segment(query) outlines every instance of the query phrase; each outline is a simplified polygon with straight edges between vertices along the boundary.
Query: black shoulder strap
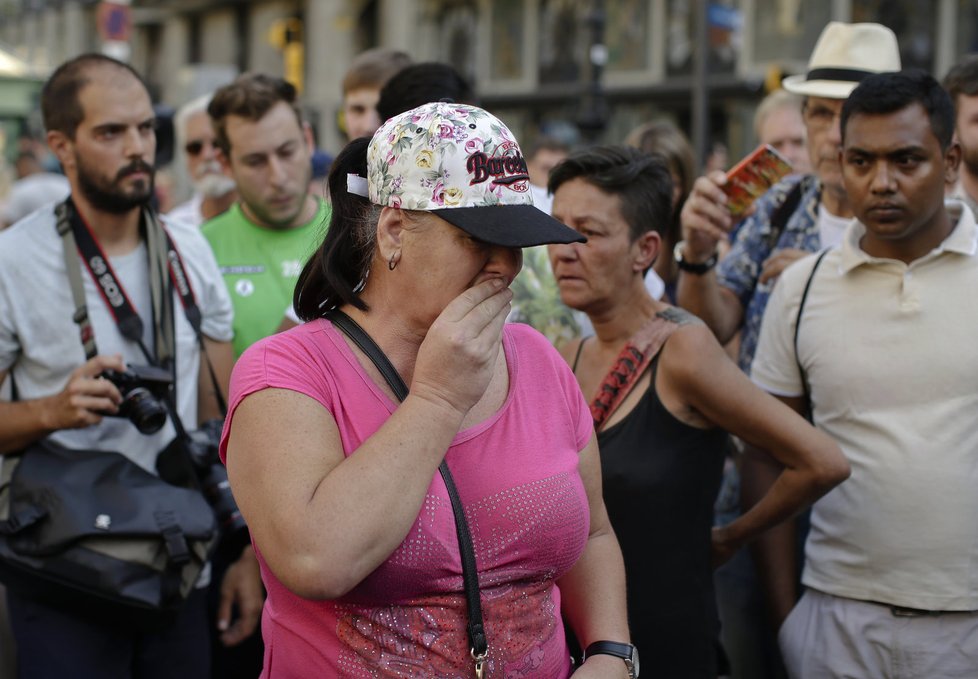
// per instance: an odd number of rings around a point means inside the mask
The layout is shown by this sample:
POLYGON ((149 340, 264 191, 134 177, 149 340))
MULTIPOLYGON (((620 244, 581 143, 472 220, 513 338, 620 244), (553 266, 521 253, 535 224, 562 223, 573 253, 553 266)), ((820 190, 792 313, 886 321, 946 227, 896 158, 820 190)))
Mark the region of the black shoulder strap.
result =
POLYGON ((797 182, 785 196, 784 200, 774 211, 771 216, 770 221, 771 230, 769 246, 773 249, 776 245, 788 222, 801 202, 803 191, 804 179, 797 182))
POLYGON ((801 363, 798 348, 798 342, 800 325, 803 311, 813 281, 817 270, 830 248, 826 248, 817 257, 804 287, 797 312, 793 337, 793 343, 794 353, 801 377, 805 400, 810 405, 810 393, 804 369, 801 363))
MULTIPOLYGON (((76 250, 81 253, 107 304, 116 319, 123 336, 137 343, 149 362, 154 361, 142 341, 142 323, 91 233, 79 217, 70 197, 56 207, 57 222, 56 227, 63 240, 65 263, 76 309, 73 319, 79 327, 81 340, 88 360, 97 354, 94 332, 88 313, 81 276, 81 270, 75 255, 76 250), (106 291, 107 280, 111 290, 117 290, 117 300, 113 301, 106 291), (104 276, 100 277, 90 264, 93 260, 104 276)), ((167 276, 177 292, 187 319, 195 333, 208 370, 220 411, 226 416, 227 407, 211 360, 204 341, 200 311, 183 260, 172 238, 151 210, 145 210, 143 215, 151 269, 156 264, 159 270, 150 270, 150 282, 160 284, 167 276)), ((154 293, 154 309, 162 307, 162 316, 157 321, 157 331, 164 330, 166 341, 158 341, 158 345, 169 344, 168 354, 176 350, 169 295, 159 290, 154 293)))
MULTIPOLYGON (((477 570, 472 539, 462 503, 447 463, 443 460, 439 467, 452 504, 463 569, 463 578, 469 614, 468 633, 477 677, 482 677, 484 663, 488 653, 488 644, 483 622, 477 570)), ((326 314, 326 319, 348 336, 373 363, 381 373, 400 402, 408 395, 408 389, 400 375, 380 348, 356 322, 343 312, 335 309, 326 314)))

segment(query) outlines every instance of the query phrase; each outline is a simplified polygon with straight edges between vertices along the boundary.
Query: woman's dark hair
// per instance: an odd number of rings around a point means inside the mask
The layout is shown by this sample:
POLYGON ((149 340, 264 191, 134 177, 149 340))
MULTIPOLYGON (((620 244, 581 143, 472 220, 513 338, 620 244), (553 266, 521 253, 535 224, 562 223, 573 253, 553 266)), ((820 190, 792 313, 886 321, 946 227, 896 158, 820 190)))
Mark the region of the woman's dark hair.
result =
POLYGON ((574 153, 556 166, 551 172, 548 184, 549 193, 554 194, 561 185, 576 178, 580 178, 607 193, 619 196, 621 213, 628 224, 631 241, 637 240, 644 232, 653 231, 662 234, 669 227, 672 210, 672 179, 664 157, 651 155, 631 147, 607 145, 593 147, 574 153))
POLYGON ((931 131, 939 142, 942 151, 946 151, 950 145, 954 131, 955 117, 954 106, 949 95, 933 77, 920 69, 910 69, 899 72, 874 74, 864 78, 848 97, 843 106, 840 123, 842 139, 845 143, 847 123, 852 116, 863 114, 868 115, 884 115, 900 111, 916 103, 921 105, 928 115, 931 131))
POLYGON ((359 294, 368 273, 376 239, 376 226, 381 208, 370 203, 367 198, 350 193, 347 186, 348 174, 367 177, 367 148, 371 138, 363 137, 350 142, 334 160, 327 180, 332 204, 332 213, 327 233, 321 245, 305 265, 296 284, 293 300, 293 306, 299 318, 308 321, 322 316, 326 312, 345 303, 365 311, 368 307, 359 294))
POLYGON ((425 104, 448 99, 455 103, 478 104, 475 92, 466 80, 450 65, 437 62, 426 62, 407 66, 391 77, 381 89, 376 109, 382 122, 404 112, 425 104))

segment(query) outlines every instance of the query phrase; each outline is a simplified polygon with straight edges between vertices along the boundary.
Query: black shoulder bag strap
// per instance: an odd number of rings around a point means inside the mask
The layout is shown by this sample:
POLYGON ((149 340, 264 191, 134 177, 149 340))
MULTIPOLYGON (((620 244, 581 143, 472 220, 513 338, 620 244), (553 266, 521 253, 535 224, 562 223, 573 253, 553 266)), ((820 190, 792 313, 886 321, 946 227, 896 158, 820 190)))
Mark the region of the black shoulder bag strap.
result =
POLYGON ((811 420, 811 412, 810 391, 804 369, 801 363, 798 348, 799 331, 804 307, 817 270, 830 248, 827 248, 820 253, 816 259, 804 287, 796 316, 795 327, 793 337, 793 345, 795 358, 802 380, 802 384, 805 400, 808 410, 808 419, 811 420))
MULTIPOLYGON (((488 644, 484 628, 477 571, 472 540, 462 503, 447 463, 443 460, 439 467, 452 504, 463 569, 463 577, 469 614, 467 630, 471 646, 471 654, 475 664, 475 672, 477 679, 483 677, 484 665, 488 652, 488 644)), ((408 395, 408 388, 388 358, 372 339, 356 322, 343 312, 333 309, 325 317, 349 337, 374 364, 381 373, 400 402, 408 395)))
POLYGON ((795 184, 785 196, 783 201, 772 213, 769 221, 771 228, 768 240, 769 251, 773 251, 786 227, 788 222, 800 204, 804 191, 804 186, 805 180, 803 179, 795 184))

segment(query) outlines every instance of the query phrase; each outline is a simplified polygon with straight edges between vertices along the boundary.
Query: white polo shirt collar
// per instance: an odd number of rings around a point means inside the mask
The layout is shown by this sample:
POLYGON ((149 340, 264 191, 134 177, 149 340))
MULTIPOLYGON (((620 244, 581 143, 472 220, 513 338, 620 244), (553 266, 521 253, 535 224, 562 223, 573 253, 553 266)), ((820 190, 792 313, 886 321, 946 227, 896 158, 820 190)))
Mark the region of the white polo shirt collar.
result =
MULTIPOLYGON (((909 266, 934 258, 946 252, 951 252, 964 255, 973 256, 978 252, 978 228, 971 210, 960 200, 947 200, 946 206, 949 216, 956 224, 952 231, 934 250, 913 262, 909 266)), ((866 231, 866 227, 856 219, 849 227, 840 247, 839 268, 841 274, 846 274, 863 264, 887 263, 895 260, 871 256, 860 247, 861 240, 866 231)))

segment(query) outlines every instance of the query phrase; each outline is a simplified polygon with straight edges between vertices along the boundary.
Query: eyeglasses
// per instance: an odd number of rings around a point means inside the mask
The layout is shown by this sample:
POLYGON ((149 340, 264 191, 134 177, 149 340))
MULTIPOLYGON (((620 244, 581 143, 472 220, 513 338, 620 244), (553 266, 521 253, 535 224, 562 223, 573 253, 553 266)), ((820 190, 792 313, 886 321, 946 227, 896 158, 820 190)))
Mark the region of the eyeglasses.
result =
POLYGON ((216 148, 213 141, 209 140, 194 140, 187 143, 184 147, 184 149, 189 156, 198 156, 203 150, 205 144, 213 148, 216 148))

